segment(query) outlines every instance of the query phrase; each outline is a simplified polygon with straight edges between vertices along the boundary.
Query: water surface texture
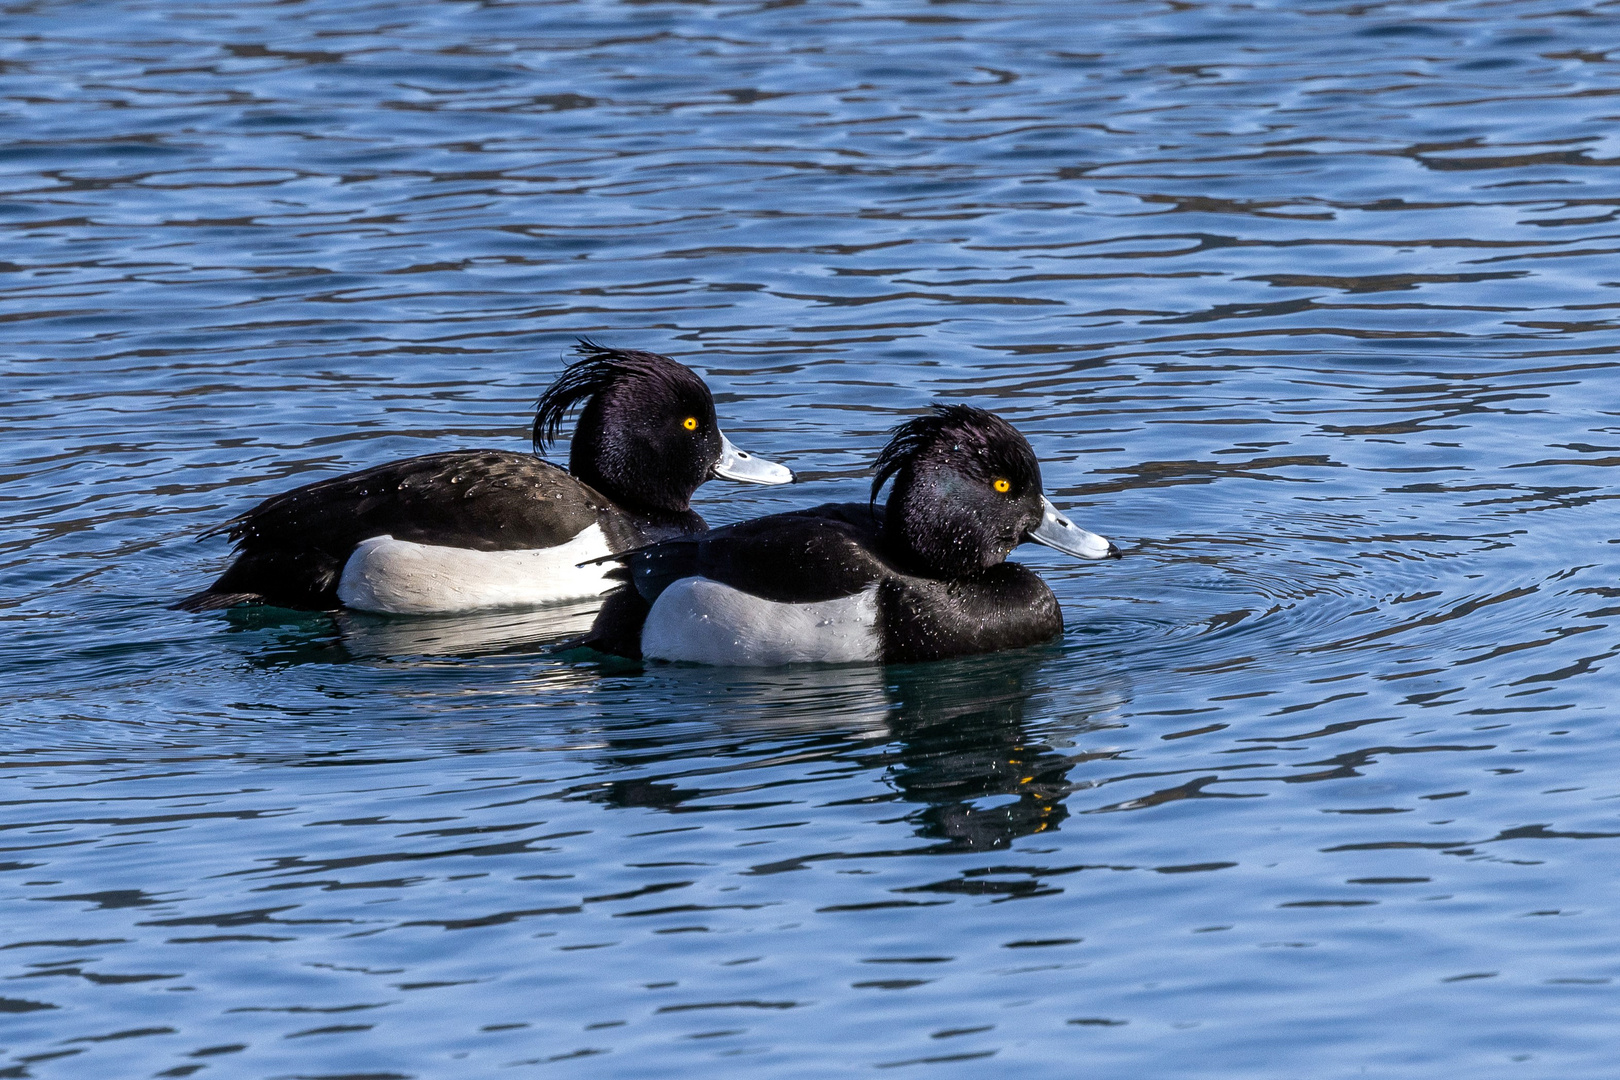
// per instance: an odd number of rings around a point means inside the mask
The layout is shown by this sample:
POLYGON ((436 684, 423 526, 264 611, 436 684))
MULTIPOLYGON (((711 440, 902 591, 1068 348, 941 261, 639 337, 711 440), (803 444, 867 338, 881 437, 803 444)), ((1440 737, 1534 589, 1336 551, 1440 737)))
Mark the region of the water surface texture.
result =
POLYGON ((1620 740, 1613 727, 1619 597, 1620 5, 1583 0, 1383 4, 878 0, 492 3, 112 1, 8 4, 0 17, 0 339, 5 478, 0 497, 0 1077, 844 1077, 854 1075, 1294 1078, 1619 1076, 1620 740), (228 548, 196 533, 293 484, 433 449, 524 446, 529 410, 577 335, 674 354, 706 372, 734 440, 801 470, 794 489, 703 488, 711 523, 863 493, 887 429, 941 399, 996 408, 1031 436, 1053 500, 1127 552, 1096 566, 1025 548, 1066 609, 1063 639, 1029 652, 917 667, 734 671, 616 665, 548 653, 579 612, 405 620, 268 612, 197 617, 165 609, 222 568, 228 548))

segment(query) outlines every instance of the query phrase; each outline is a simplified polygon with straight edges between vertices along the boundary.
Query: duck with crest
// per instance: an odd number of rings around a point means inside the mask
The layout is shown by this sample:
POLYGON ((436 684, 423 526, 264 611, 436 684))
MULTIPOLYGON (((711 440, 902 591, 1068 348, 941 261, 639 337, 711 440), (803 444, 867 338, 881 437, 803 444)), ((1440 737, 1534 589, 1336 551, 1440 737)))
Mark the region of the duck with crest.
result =
POLYGON ((236 558, 215 583, 175 605, 194 612, 257 604, 318 611, 341 607, 381 613, 427 614, 535 605, 597 596, 615 587, 601 562, 591 560, 708 528, 689 503, 696 489, 712 476, 765 485, 791 482, 791 470, 737 449, 719 429, 712 394, 698 374, 667 356, 580 341, 574 361, 539 400, 532 432, 536 455, 496 450, 448 451, 401 460, 316 482, 270 498, 202 536, 225 535, 236 543, 236 558), (566 470, 539 458, 576 405, 581 408, 566 470))
POLYGON ((1039 462, 1023 435, 992 412, 964 405, 945 405, 899 426, 878 458, 869 502, 826 505, 760 518, 618 554, 626 584, 608 596, 584 645, 625 657, 726 665, 863 662, 905 663, 1024 647, 1051 639, 1063 629, 1062 613, 1052 591, 1034 572, 1005 560, 1026 539, 1086 560, 1119 557, 1116 545, 1075 525, 1043 495, 1039 462), (894 483, 885 506, 878 508, 876 498, 891 477, 894 483))

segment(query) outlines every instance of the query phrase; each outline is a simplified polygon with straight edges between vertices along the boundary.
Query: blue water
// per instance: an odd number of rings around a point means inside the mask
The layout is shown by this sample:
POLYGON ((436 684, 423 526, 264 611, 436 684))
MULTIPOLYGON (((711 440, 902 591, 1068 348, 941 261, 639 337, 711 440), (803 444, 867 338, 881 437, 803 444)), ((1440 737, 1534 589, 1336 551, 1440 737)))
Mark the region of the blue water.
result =
POLYGON ((843 1077, 894 1067, 896 1075, 1277 1078, 1620 1077, 1616 624, 1620 619, 1620 5, 1597 2, 1272 3, 847 0, 837 2, 239 3, 13 3, 0 18, 0 345, 5 456, 0 516, 0 1077, 843 1077), (530 408, 579 335, 674 354, 705 372, 733 439, 801 471, 793 489, 705 487, 698 501, 711 523, 861 494, 885 430, 938 399, 996 408, 1030 435, 1055 502, 1127 550, 1122 562, 1089 566, 1025 548, 1066 609, 1063 639, 1034 651, 919 667, 728 671, 600 663, 547 653, 580 613, 405 620, 285 613, 190 616, 164 606, 212 579, 229 553, 196 533, 293 484, 433 449, 524 446, 530 408))

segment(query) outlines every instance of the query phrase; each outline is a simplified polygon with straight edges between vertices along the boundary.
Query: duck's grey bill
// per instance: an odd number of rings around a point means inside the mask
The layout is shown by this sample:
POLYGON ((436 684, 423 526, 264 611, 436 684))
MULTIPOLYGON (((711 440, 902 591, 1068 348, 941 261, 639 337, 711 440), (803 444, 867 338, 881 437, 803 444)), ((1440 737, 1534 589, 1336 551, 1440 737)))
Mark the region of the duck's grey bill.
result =
POLYGON ((777 485, 793 482, 795 477, 791 470, 780 464, 756 457, 738 448, 722 434, 722 446, 720 458, 714 467, 714 475, 721 478, 742 482, 766 485, 777 485))
POLYGON ((1026 534, 1028 539, 1081 558, 1095 560, 1121 557, 1118 548, 1105 538, 1076 526, 1049 501, 1043 497, 1043 517, 1039 525, 1026 534))

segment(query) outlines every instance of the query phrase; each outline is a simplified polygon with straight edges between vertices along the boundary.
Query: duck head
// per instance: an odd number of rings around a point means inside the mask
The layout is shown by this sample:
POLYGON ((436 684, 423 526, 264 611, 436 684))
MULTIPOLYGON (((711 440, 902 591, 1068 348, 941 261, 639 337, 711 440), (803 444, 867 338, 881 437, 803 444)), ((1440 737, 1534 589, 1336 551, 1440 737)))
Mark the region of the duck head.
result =
POLYGON ((646 351, 606 348, 583 338, 575 349, 579 356, 539 400, 532 432, 537 452, 557 437, 566 414, 577 405, 583 405, 570 449, 569 472, 620 503, 651 510, 678 513, 687 511, 694 491, 711 476, 759 484, 784 484, 795 478, 787 467, 750 455, 731 444, 719 428, 711 392, 697 373, 672 359, 646 351))
POLYGON ((928 577, 951 578, 974 574, 1004 562, 1016 545, 1028 539, 1088 560, 1120 556, 1111 542, 1076 526, 1043 496, 1039 463, 1025 438, 1005 420, 990 412, 964 405, 943 405, 898 427, 878 458, 872 492, 873 502, 891 476, 895 482, 886 505, 883 538, 885 549, 902 564, 928 577))

